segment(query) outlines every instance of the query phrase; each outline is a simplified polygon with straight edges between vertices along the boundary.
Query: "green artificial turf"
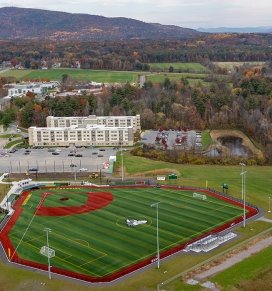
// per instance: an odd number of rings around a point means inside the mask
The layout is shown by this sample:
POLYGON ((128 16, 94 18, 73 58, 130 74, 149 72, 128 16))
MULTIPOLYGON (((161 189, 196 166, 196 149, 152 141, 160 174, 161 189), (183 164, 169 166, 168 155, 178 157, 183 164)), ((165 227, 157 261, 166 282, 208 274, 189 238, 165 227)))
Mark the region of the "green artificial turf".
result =
MULTIPOLYGON (((84 205, 86 202, 88 197, 85 193, 81 193, 77 195, 76 196, 73 192, 72 194, 70 189, 66 189, 62 188, 64 189, 59 190, 57 194, 55 196, 54 194, 49 197, 44 201, 43 206, 48 207, 60 207, 73 206, 77 206, 84 205)), ((53 194, 56 191, 52 191, 53 194)))
MULTIPOLYGON (((32 261, 47 264, 47 258, 39 253, 42 246, 46 245, 46 234, 44 229, 49 227, 52 231, 49 236, 50 246, 56 251, 56 256, 51 259, 52 266, 92 276, 104 276, 141 261, 156 254, 156 208, 150 206, 151 204, 159 201, 159 223, 160 251, 170 249, 235 218, 242 215, 243 209, 227 203, 221 200, 208 196, 207 200, 201 200, 193 198, 192 191, 184 191, 171 189, 143 188, 114 188, 105 190, 112 193, 114 197, 112 203, 103 208, 83 214, 64 216, 35 216, 35 212, 44 192, 57 193, 46 196, 43 206, 60 206, 60 197, 69 197, 69 206, 74 201, 74 205, 85 204, 86 193, 94 190, 82 188, 68 190, 61 189, 41 189, 32 191, 26 204, 22 205, 23 211, 9 234, 10 238, 20 257, 32 261), (147 224, 136 227, 128 227, 125 222, 127 218, 143 220, 147 220, 147 224)), ((100 188, 94 191, 106 191, 100 188)), ((67 206, 66 201, 63 206, 67 206)))

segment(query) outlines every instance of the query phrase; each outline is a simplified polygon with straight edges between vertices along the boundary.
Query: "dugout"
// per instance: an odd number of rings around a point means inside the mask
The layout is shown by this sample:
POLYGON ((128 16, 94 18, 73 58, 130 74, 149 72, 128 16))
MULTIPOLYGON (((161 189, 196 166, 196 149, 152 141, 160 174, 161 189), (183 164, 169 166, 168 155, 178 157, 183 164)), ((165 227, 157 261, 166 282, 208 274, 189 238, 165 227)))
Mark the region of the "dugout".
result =
POLYGON ((123 179, 123 180, 120 178, 114 178, 108 179, 108 184, 111 186, 117 186, 128 185, 132 186, 133 185, 137 186, 146 185, 153 185, 153 186, 157 185, 157 183, 155 179, 149 178, 139 178, 139 177, 137 178, 123 179))

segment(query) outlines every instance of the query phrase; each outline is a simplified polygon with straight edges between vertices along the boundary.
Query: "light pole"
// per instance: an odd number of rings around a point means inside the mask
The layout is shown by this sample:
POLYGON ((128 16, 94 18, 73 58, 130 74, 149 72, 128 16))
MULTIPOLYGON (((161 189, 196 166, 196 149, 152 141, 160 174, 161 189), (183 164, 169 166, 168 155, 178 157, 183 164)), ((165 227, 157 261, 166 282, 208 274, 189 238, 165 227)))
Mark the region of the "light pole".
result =
POLYGON ((77 165, 72 163, 70 165, 71 171, 73 169, 74 175, 74 179, 76 182, 76 169, 77 165))
POLYGON ((269 206, 268 213, 271 213, 271 202, 270 202, 271 200, 271 196, 269 194, 269 206))
POLYGON ((150 205, 152 207, 156 207, 157 217, 157 236, 156 234, 157 238, 157 267, 159 270, 160 264, 160 255, 159 240, 159 203, 161 202, 157 202, 150 205))
POLYGON ((47 250, 48 254, 47 252, 48 262, 48 271, 49 279, 51 279, 51 267, 50 262, 49 247, 49 234, 51 231, 51 229, 49 228, 45 228, 44 231, 46 232, 47 244, 47 250))
POLYGON ((242 165, 242 170, 240 175, 242 176, 242 196, 243 202, 244 214, 243 225, 245 228, 246 224, 246 195, 245 180, 247 171, 244 171, 244 167, 247 166, 243 163, 240 163, 241 167, 242 165))
MULTIPOLYGON (((238 164, 242 167, 241 172, 241 176, 244 171, 244 167, 247 166, 243 163, 238 164)), ((242 191, 241 195, 242 193, 242 198, 241 199, 243 200, 244 189, 243 176, 242 177, 242 191)))
POLYGON ((124 168, 123 161, 124 163, 123 158, 123 149, 122 148, 123 140, 120 140, 121 152, 121 178, 123 182, 124 178, 124 168))

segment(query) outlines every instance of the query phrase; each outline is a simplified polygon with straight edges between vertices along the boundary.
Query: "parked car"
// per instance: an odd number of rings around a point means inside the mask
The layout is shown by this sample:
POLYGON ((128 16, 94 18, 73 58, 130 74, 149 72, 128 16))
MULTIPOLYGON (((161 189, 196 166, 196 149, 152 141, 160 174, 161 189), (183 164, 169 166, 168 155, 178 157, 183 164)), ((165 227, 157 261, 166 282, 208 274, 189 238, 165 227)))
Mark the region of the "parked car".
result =
POLYGON ((86 168, 80 168, 79 171, 82 172, 87 172, 89 170, 86 168))
POLYGON ((52 152, 52 155, 59 155, 61 153, 57 152, 52 152))
POLYGON ((75 154, 75 157, 83 157, 83 155, 81 154, 75 154))
POLYGON ((68 156, 74 156, 74 153, 68 153, 68 156))
POLYGON ((98 153, 97 152, 93 152, 92 155, 97 155, 98 153))
POLYGON ((77 165, 72 163, 71 165, 70 163, 70 167, 77 167, 77 165))
POLYGON ((38 170, 38 168, 32 167, 34 168, 29 168, 29 171, 37 172, 38 170))
POLYGON ((103 155, 101 154, 99 154, 98 157, 103 157, 103 155))
POLYGON ((14 153, 18 150, 15 148, 13 148, 9 150, 9 153, 14 153))

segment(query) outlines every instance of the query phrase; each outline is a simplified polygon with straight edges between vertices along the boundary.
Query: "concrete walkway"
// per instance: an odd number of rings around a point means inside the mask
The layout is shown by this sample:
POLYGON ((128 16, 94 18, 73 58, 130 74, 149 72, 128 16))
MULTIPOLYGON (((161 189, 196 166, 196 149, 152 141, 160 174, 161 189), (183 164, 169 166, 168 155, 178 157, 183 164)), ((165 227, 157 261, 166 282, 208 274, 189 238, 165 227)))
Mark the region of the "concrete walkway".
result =
POLYGON ((272 245, 272 236, 270 237, 265 239, 257 243, 250 247, 246 250, 240 252, 227 259, 219 265, 215 266, 208 270, 202 273, 197 275, 194 279, 199 280, 199 281, 212 276, 219 272, 223 271, 228 268, 240 262, 246 258, 250 257, 251 255, 264 249, 272 245))
POLYGON ((266 221, 264 222, 272 223, 272 220, 264 217, 261 217, 257 220, 266 221))

